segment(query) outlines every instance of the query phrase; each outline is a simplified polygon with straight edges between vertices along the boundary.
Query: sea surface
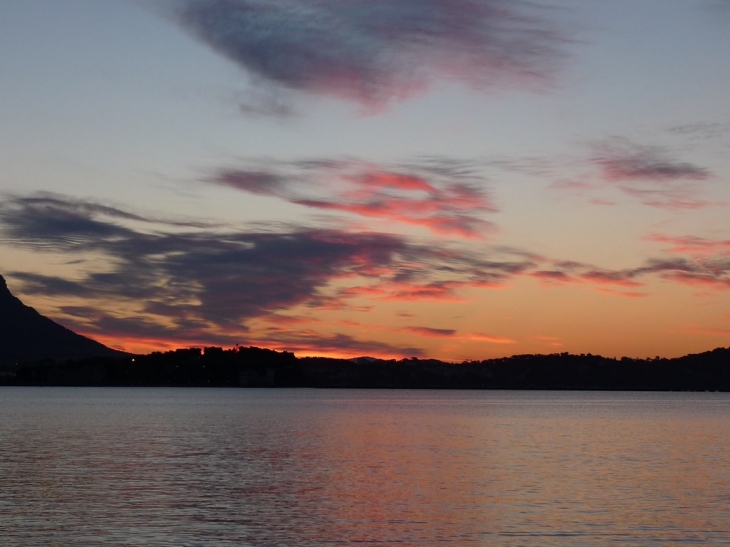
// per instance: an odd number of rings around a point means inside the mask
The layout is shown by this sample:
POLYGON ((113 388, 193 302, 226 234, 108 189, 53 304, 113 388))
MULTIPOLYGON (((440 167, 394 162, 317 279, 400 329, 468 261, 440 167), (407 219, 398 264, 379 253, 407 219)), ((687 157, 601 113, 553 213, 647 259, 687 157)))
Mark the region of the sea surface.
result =
POLYGON ((0 544, 4 546, 316 546, 339 545, 428 547, 433 546, 631 546, 730 545, 730 393, 656 393, 346 390, 282 389, 69 388, 0 387, 0 544))

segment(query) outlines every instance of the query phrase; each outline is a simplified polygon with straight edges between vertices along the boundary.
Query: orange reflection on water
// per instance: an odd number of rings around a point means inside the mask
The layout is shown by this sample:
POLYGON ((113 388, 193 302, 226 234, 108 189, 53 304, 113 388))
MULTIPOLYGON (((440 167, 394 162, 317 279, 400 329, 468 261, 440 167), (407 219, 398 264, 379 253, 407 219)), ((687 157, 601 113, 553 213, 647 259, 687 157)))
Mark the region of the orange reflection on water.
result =
POLYGON ((175 545, 228 543, 246 545, 403 545, 407 547, 535 547, 607 547, 617 545, 729 544, 727 505, 730 481, 728 394, 672 394, 341 390, 4 388, 0 409, 7 419, 0 422, 0 464, 4 501, 22 509, 3 513, 0 519, 11 544, 46 544, 41 540, 12 543, 12 537, 39 539, 53 533, 60 545, 134 544, 175 545))
POLYGON ((728 420, 693 420, 672 412, 671 407, 656 413, 647 412, 646 400, 636 407, 637 416, 619 406, 627 401, 559 404, 525 398, 524 405, 484 405, 478 398, 493 396, 489 392, 469 395, 460 407, 440 405, 438 396, 424 402, 409 394, 399 406, 359 399, 355 407, 330 418, 314 432, 329 471, 325 488, 333 536, 355 541, 434 542, 463 538, 461 545, 498 544, 512 545, 526 534, 541 545, 564 545, 566 538, 605 536, 607 544, 622 537, 646 535, 660 542, 695 536, 695 531, 715 529, 727 516, 722 496, 730 492, 730 470, 717 464, 725 457, 721 452, 730 440, 728 420))

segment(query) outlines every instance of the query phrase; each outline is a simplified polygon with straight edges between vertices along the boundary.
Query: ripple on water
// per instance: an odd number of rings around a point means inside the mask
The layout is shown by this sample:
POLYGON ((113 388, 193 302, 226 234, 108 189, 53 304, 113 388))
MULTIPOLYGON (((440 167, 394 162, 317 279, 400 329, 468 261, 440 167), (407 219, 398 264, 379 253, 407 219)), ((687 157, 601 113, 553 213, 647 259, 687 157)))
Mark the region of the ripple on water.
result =
POLYGON ((300 545, 509 546, 730 545, 730 453, 730 395, 706 393, 608 393, 208 389, 0 388, 0 534, 3 546, 155 546, 300 545))

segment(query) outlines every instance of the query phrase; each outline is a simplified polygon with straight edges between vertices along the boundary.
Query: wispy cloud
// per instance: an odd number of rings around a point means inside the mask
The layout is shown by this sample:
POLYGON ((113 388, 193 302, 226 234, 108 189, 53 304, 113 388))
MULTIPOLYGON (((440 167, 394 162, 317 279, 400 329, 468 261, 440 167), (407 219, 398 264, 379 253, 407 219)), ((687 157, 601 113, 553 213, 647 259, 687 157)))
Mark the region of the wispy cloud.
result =
MULTIPOLYGON (((634 270, 598 270, 587 264, 575 265, 563 264, 553 264, 553 269, 532 271, 529 275, 540 280, 544 285, 574 284, 586 284, 599 287, 612 286, 635 288, 645 285, 636 280, 639 274, 634 270)), ((604 288, 602 292, 618 294, 619 293, 604 288)))
POLYGON ((602 167, 604 177, 612 182, 636 181, 634 180, 649 181, 700 180, 708 179, 709 171, 690 163, 676 161, 666 156, 661 149, 632 145, 627 141, 600 146, 594 161, 602 167))
POLYGON ((315 2, 300 0, 183 0, 170 5, 172 18, 202 41, 247 71, 252 77, 265 85, 312 94, 333 96, 356 102, 368 109, 377 109, 394 99, 403 99, 425 89, 437 78, 448 78, 482 90, 513 84, 543 87, 561 65, 567 37, 551 19, 553 9, 540 7, 534 2, 518 0, 402 0, 395 2, 364 0, 322 0, 315 2))
POLYGON ((708 264, 700 265, 688 271, 672 271, 666 272, 662 277, 692 286, 703 288, 726 290, 730 289, 730 261, 723 264, 708 264))
POLYGON ((463 339, 471 341, 479 341, 493 344, 508 345, 516 344, 517 340, 507 337, 497 336, 480 333, 472 333, 463 335, 463 339))
POLYGON ((725 240, 721 239, 710 239, 702 237, 689 235, 679 236, 674 236, 658 233, 652 233, 643 239, 650 241, 668 245, 667 252, 678 254, 686 254, 707 256, 717 254, 726 255, 730 255, 730 239, 725 240))
POLYGON ((622 291, 600 287, 596 287, 594 290, 601 293, 610 295, 615 296, 620 296, 628 298, 644 298, 649 296, 649 294, 644 292, 640 292, 622 291))
POLYGON ((711 328, 694 325, 693 326, 689 326, 682 329, 679 331, 684 333, 695 334, 711 336, 718 336, 725 337, 730 339, 730 329, 716 328, 711 328))
POLYGON ((586 280, 599 285, 616 285, 626 287, 638 287, 643 285, 640 283, 631 278, 631 274, 624 271, 614 271, 598 270, 592 269, 580 274, 579 275, 581 279, 586 280))
MULTIPOLYGON (((679 125, 670 127, 668 131, 673 134, 692 139, 707 141, 712 140, 721 139, 730 135, 730 123, 710 122, 698 122, 694 123, 679 125)), ((730 1, 726 4, 730 7, 730 1)))
POLYGON ((650 261, 650 267, 656 267, 663 278, 698 287, 725 290, 730 288, 730 240, 714 239, 688 235, 680 236, 674 236, 658 233, 653 233, 643 239, 667 245, 665 252, 675 255, 685 255, 680 257, 650 261))
POLYGON ((400 330, 413 333, 426 338, 442 338, 461 341, 476 342, 483 342, 493 344, 517 344, 516 340, 511 338, 480 333, 460 333, 456 330, 450 329, 444 329, 425 327, 405 327, 400 330))
POLYGON ((269 162, 244 168, 220 170, 207 178, 207 182, 258 195, 273 196, 310 208, 423 227, 435 234, 477 239, 482 239, 497 229, 496 225, 483 217, 498 210, 487 190, 487 182, 469 163, 435 158, 425 158, 418 161, 394 165, 380 165, 352 160, 319 160, 296 162, 269 162))
MULTIPOLYGON (((613 138, 593 145, 590 157, 578 161, 578 165, 585 164, 591 169, 578 178, 558 179, 547 187, 553 191, 577 195, 593 205, 612 206, 617 204, 616 193, 647 206, 677 211, 699 209, 719 204, 703 199, 706 181, 714 176, 709 169, 675 157, 671 150, 660 146, 647 146, 638 144, 623 138, 613 138)), ((571 167, 575 168, 576 160, 571 167)))
POLYGON ((663 279, 682 283, 687 285, 718 289, 730 289, 730 258, 724 257, 707 259, 682 257, 684 258, 660 259, 653 259, 647 260, 645 265, 627 272, 629 276, 657 275, 663 279))
POLYGON ((602 178, 625 194, 649 206, 671 209, 694 209, 706 207, 710 203, 699 198, 703 190, 699 183, 709 178, 711 174, 709 170, 691 163, 674 159, 667 150, 657 147, 640 146, 623 139, 617 139, 597 146, 593 160, 600 169, 602 178))
POLYGON ((652 277, 684 284, 722 289, 730 289, 730 258, 726 255, 705 258, 697 257, 648 258, 638 267, 612 270, 596 268, 590 265, 572 262, 545 262, 542 266, 550 264, 552 269, 531 269, 525 274, 536 278, 548 285, 583 284, 606 294, 631 297, 644 297, 648 294, 635 290, 646 286, 647 280, 652 277), (632 291, 620 290, 613 287, 636 289, 632 291))
POLYGON ((425 327, 404 327, 402 330, 420 335, 420 336, 442 338, 451 338, 457 335, 457 331, 452 329, 444 329, 425 327))

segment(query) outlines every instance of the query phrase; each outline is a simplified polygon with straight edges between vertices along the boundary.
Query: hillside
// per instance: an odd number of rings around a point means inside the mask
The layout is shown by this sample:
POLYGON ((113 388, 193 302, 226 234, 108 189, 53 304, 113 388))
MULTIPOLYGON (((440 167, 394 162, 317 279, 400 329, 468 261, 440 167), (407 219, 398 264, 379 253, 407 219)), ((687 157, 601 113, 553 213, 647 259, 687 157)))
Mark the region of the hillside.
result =
POLYGON ((98 342, 75 333, 41 314, 31 307, 25 305, 9 291, 5 279, 0 275, 0 365, 12 365, 16 363, 34 362, 46 359, 61 360, 78 359, 107 356, 121 356, 125 354, 109 348, 98 342))

